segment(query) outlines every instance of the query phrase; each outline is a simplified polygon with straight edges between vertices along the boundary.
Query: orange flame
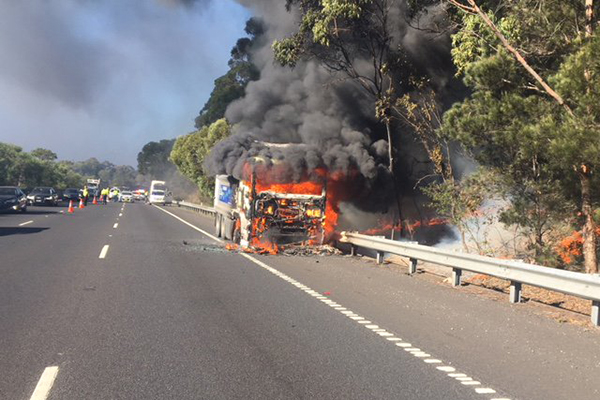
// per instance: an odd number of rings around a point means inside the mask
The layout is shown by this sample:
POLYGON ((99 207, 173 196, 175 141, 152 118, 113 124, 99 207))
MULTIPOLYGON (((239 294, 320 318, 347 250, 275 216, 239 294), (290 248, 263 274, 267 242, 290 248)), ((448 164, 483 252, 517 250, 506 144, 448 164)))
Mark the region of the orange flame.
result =
POLYGON ((311 181, 306 181, 298 183, 280 183, 278 184, 274 183, 268 184, 257 180, 256 185, 256 191, 260 193, 261 192, 269 191, 279 193, 297 194, 316 195, 320 195, 323 189, 323 185, 319 183, 311 181))
POLYGON ((410 224, 405 221, 404 227, 400 225, 388 222, 382 226, 369 229, 361 232, 362 234, 369 235, 380 235, 388 233, 392 231, 392 230, 400 232, 404 229, 409 232, 411 232, 418 228, 435 226, 447 224, 447 220, 439 218, 435 218, 428 220, 422 221, 418 221, 414 223, 410 224))
MULTIPOLYGON (((577 258, 581 257, 583 253, 583 246, 584 240, 581 231, 574 231, 573 234, 565 238, 557 245, 556 250, 558 255, 565 265, 571 264, 575 262, 577 258)), ((596 235, 600 236, 600 227, 596 227, 596 235)))

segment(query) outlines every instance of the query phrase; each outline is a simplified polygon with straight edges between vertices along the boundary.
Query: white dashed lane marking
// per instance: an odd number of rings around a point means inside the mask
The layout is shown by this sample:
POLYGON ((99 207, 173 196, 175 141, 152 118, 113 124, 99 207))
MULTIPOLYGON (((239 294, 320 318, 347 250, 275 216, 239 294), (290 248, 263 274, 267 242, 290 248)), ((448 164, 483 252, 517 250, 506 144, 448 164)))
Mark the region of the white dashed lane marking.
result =
MULTIPOLYGON (((443 372, 449 372, 448 376, 458 381, 463 385, 468 386, 481 386, 481 382, 477 381, 463 373, 454 373, 455 368, 448 366, 439 366, 443 361, 432 357, 432 355, 412 345, 411 343, 402 342, 402 339, 397 337, 393 334, 360 316, 356 313, 342 306, 338 303, 331 301, 327 301, 327 297, 322 296, 317 292, 261 261, 245 253, 239 253, 244 257, 284 280, 299 288, 308 294, 318 299, 343 315, 353 320, 399 347, 421 360, 426 364, 436 366, 436 369, 443 372)), ((481 387, 473 388, 477 394, 493 394, 497 392, 494 389, 481 387)), ((492 400, 511 400, 507 398, 505 399, 489 399, 492 400)))
MULTIPOLYGON (((453 378, 466 386, 480 386, 481 382, 477 381, 463 373, 456 373, 454 367, 443 365, 443 361, 432 357, 432 355, 406 342, 376 325, 338 303, 331 300, 327 297, 272 267, 261 261, 245 253, 238 253, 243 257, 302 290, 306 293, 316 298, 341 314, 353 320, 399 347, 416 357, 420 359, 425 363, 429 365, 435 366, 436 370, 447 373, 448 377, 453 378)), ((160 210, 168 214, 187 225, 218 242, 223 241, 168 211, 156 206, 160 210)), ((495 389, 484 387, 478 387, 473 390, 478 394, 492 394, 496 393, 495 389)), ((508 398, 492 398, 489 400, 512 400, 508 398)))
POLYGON ((19 224, 19 226, 24 226, 30 224, 34 222, 35 221, 32 220, 19 224))
POLYGON ((117 228, 119 224, 117 223, 116 222, 113 226, 114 230, 115 229, 117 228))
POLYGON ((104 259, 106 257, 109 247, 109 245, 104 245, 102 249, 99 256, 100 259, 104 259))
POLYGON ((45 368, 45 369, 37 384, 35 390, 29 400, 43 400, 47 399, 54 382, 59 370, 59 366, 53 366, 45 368))

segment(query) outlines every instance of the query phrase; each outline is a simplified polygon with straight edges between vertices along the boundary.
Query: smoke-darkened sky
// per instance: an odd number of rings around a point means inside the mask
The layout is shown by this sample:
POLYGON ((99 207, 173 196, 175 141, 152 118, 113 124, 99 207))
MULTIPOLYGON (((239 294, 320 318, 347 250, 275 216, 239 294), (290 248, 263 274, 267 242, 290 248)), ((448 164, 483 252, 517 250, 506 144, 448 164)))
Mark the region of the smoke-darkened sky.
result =
POLYGON ((136 155, 148 141, 175 137, 193 130, 193 120, 211 92, 214 79, 226 72, 231 48, 239 37, 244 36, 243 28, 250 13, 233 0, 55 0, 0 1, 0 141, 16 144, 28 151, 38 147, 48 148, 58 153, 59 159, 81 160, 93 157, 119 164, 136 165, 136 155))

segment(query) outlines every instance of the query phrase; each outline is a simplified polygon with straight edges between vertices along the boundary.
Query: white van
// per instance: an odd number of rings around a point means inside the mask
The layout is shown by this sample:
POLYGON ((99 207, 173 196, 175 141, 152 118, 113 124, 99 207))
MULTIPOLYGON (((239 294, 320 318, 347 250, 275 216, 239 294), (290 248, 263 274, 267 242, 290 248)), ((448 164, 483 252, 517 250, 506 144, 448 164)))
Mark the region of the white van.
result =
POLYGON ((152 204, 163 204, 163 205, 172 203, 172 193, 167 189, 165 181, 152 181, 151 184, 148 197, 148 202, 152 204))

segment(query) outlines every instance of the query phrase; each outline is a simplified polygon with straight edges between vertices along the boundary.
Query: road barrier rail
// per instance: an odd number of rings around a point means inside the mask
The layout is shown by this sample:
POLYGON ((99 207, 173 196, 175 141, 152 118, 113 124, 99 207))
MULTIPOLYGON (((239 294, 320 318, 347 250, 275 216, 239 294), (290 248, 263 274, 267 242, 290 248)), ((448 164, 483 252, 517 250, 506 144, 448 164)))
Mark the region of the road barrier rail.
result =
POLYGON ((358 247, 377 251, 377 263, 383 263, 384 253, 389 253, 410 258, 408 274, 416 273, 418 260, 452 268, 452 286, 460 286, 462 270, 493 276, 510 281, 509 301, 513 303, 521 302, 521 294, 522 284, 526 284, 587 299, 592 301, 591 317, 592 323, 596 326, 600 326, 600 275, 592 275, 562 270, 511 260, 505 260, 459 252, 444 250, 417 244, 398 241, 350 232, 342 232, 340 242, 351 244, 351 255, 355 254, 358 247))
POLYGON ((213 215, 216 213, 215 212, 214 208, 205 206, 203 205, 196 204, 183 201, 175 201, 172 203, 178 207, 184 208, 201 213, 208 215, 213 215))

